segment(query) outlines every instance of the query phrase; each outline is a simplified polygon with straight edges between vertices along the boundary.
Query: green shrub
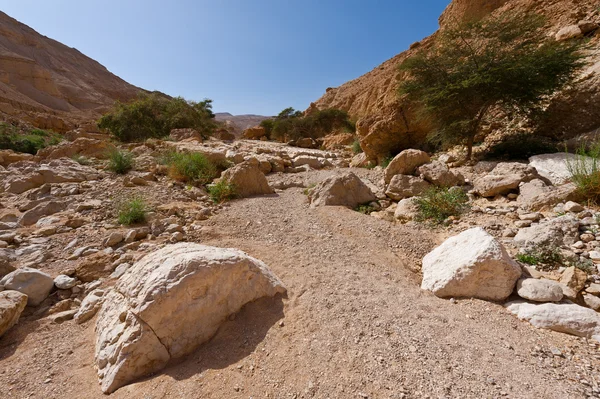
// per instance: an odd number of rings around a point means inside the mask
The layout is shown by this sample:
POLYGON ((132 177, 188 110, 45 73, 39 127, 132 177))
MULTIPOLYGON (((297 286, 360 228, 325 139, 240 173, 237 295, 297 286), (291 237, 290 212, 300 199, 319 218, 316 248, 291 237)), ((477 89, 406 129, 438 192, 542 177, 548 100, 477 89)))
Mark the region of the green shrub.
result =
POLYGON ((352 150, 354 154, 359 154, 363 152, 359 139, 357 139, 353 142, 352 146, 352 150))
POLYGON ((262 121, 261 120, 260 126, 264 128, 267 139, 271 139, 271 134, 275 123, 273 119, 266 119, 262 121))
POLYGON ((109 151, 108 158, 109 156, 107 169, 111 171, 118 174, 125 174, 133 168, 133 157, 131 153, 123 151, 116 149, 109 151))
POLYGON ((519 134, 511 136, 496 144, 492 145, 486 154, 486 158, 491 159, 516 160, 525 160, 534 155, 561 152, 557 144, 546 138, 529 134, 519 134))
POLYGON ((300 138, 309 138, 316 139, 321 138, 337 130, 342 130, 353 133, 355 130, 355 124, 350 118, 346 111, 335 109, 318 110, 305 117, 301 111, 296 111, 292 108, 285 108, 278 116, 273 119, 270 133, 270 137, 276 140, 283 141, 296 140, 300 138))
POLYGON ((52 145, 58 144, 61 140, 61 136, 55 133, 48 132, 40 129, 34 129, 28 132, 21 131, 15 126, 5 123, 0 123, 0 149, 9 149, 18 152, 27 153, 35 155, 39 150, 52 145))
POLYGON ((554 247, 536 246, 516 255, 517 260, 528 265, 538 266, 544 269, 554 269, 562 265, 566 261, 559 249, 554 247))
POLYGON ((146 204, 144 200, 140 198, 135 197, 127 201, 122 204, 119 210, 118 217, 118 222, 123 225, 129 225, 141 223, 145 222, 148 209, 146 204))
POLYGON ((431 138, 447 145, 466 144, 466 158, 471 159, 475 137, 487 133, 480 127, 500 109, 508 114, 526 117, 543 111, 548 97, 575 80, 583 64, 582 41, 563 41, 548 40, 544 19, 532 13, 505 12, 480 19, 473 19, 453 24, 440 32, 434 45, 421 47, 415 55, 408 58, 400 65, 401 80, 398 93, 416 105, 422 115, 434 123, 431 138))
POLYGON ((219 172, 218 167, 202 154, 198 153, 186 153, 170 152, 165 155, 163 161, 168 166, 169 172, 169 177, 175 180, 185 182, 192 184, 203 185, 209 183, 218 176, 219 172))
POLYGON ((466 194, 463 190, 455 188, 444 188, 432 187, 420 196, 415 198, 415 203, 418 209, 417 220, 422 221, 430 221, 434 223, 441 223, 451 216, 458 216, 465 212, 468 208, 468 198, 466 194))
POLYGON ((390 164, 394 157, 392 156, 387 156, 380 162, 381 167, 385 169, 390 164))
POLYGON ((71 155, 71 159, 81 165, 89 165, 91 164, 91 160, 88 158, 80 154, 76 154, 72 156, 71 155))
POLYGON ((600 143, 594 143, 588 152, 583 145, 578 151, 575 159, 567 161, 567 167, 571 176, 571 180, 577 187, 579 194, 583 197, 595 203, 600 202, 600 143))
POLYGON ((208 192, 211 199, 216 203, 221 203, 236 198, 237 194, 235 185, 223 180, 209 186, 208 187, 208 192))
POLYGON ((363 214, 368 215, 373 212, 377 209, 373 206, 369 204, 362 204, 355 208, 355 212, 356 211, 363 214))
POLYGON ((189 128, 195 129, 205 137, 210 136, 216 127, 212 110, 212 101, 207 99, 201 102, 188 101, 180 97, 169 98, 156 94, 142 95, 137 99, 127 104, 116 102, 112 111, 104 115, 98 122, 98 127, 108 130, 118 140, 126 142, 144 140, 148 138, 161 138, 169 135, 172 129, 189 128))

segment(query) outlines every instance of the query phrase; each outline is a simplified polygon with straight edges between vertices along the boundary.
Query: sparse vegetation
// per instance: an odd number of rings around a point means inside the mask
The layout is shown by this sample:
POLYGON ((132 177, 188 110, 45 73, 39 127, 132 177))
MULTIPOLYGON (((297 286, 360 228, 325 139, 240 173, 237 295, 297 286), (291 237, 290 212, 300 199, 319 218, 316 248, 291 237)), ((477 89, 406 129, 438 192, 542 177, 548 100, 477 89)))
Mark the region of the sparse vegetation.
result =
POLYGON ((209 186, 208 187, 208 192, 211 199, 216 203, 220 203, 228 201, 237 198, 236 186, 224 180, 218 182, 209 186))
POLYGON ((358 139, 356 139, 352 144, 352 150, 354 154, 359 154, 363 152, 362 148, 358 139))
POLYGON ((356 211, 363 214, 368 215, 373 212, 377 209, 373 206, 369 204, 361 204, 354 210, 356 211))
POLYGON ((22 131, 17 127, 7 123, 0 123, 0 149, 9 149, 17 152, 28 153, 34 155, 41 149, 53 145, 58 144, 62 138, 58 134, 39 129, 35 129, 28 131, 22 131))
POLYGON ((429 221, 433 223, 440 224, 444 222, 448 218, 452 216, 459 216, 465 212, 468 208, 468 198, 466 194, 463 190, 454 188, 444 188, 432 187, 420 196, 415 198, 415 202, 418 210, 417 221, 429 221))
POLYGON ((115 148, 110 151, 108 155, 108 162, 107 169, 115 173, 120 174, 125 174, 133 168, 133 158, 132 154, 126 151, 120 150, 115 148))
POLYGON ((571 180, 577 186, 579 194, 583 197, 595 203, 600 202, 600 143, 593 143, 588 151, 584 145, 578 150, 575 159, 567 161, 567 167, 571 176, 571 180))
POLYGON ((548 96, 573 81, 577 71, 583 64, 583 57, 580 52, 581 41, 558 42, 547 38, 543 19, 535 15, 506 13, 499 16, 457 24, 442 30, 435 46, 422 49, 419 53, 403 62, 400 67, 401 72, 409 76, 399 84, 399 94, 407 96, 408 100, 420 106, 422 116, 435 123, 435 129, 430 138, 434 143, 444 145, 465 144, 467 148, 467 159, 471 158, 475 136, 483 134, 480 127, 491 112, 501 110, 510 115, 530 116, 541 109, 548 96))
POLYGON ((98 122, 99 127, 107 130, 117 139, 124 142, 139 141, 149 138, 162 138, 169 135, 172 129, 185 128, 191 128, 196 130, 204 137, 211 136, 216 126, 212 109, 212 101, 208 99, 200 102, 188 101, 180 97, 170 99, 155 93, 148 95, 142 95, 137 99, 129 103, 116 102, 112 111, 103 116, 98 122))
POLYGON ((145 202, 142 198, 134 197, 124 202, 120 207, 118 215, 118 222, 121 224, 126 226, 145 222, 148 210, 145 202))
POLYGON ((390 164, 394 157, 392 156, 387 156, 381 161, 380 166, 385 169, 390 164))
POLYGON ((311 183, 310 185, 303 190, 304 195, 310 195, 311 190, 318 184, 314 183, 311 183))
POLYGON ((207 157, 199 153, 187 153, 169 152, 163 156, 163 162, 168 166, 169 172, 169 177, 175 180, 197 185, 203 185, 209 183, 218 176, 219 172, 217 166, 210 161, 207 157))
POLYGON ((91 160, 88 158, 80 154, 76 154, 71 157, 72 160, 80 164, 81 165, 89 165, 91 164, 91 160))
POLYGON ((561 253, 559 249, 554 247, 536 246, 516 255, 516 259, 521 262, 529 265, 536 266, 543 270, 552 270, 562 265, 566 260, 561 253))
POLYGON ((261 126, 265 128, 268 138, 280 141, 296 140, 300 138, 310 138, 317 139, 322 137, 337 130, 342 130, 353 133, 355 130, 355 125, 350 119, 348 115, 345 111, 334 109, 318 110, 306 116, 300 111, 297 111, 290 107, 283 110, 275 118, 261 122, 261 126))

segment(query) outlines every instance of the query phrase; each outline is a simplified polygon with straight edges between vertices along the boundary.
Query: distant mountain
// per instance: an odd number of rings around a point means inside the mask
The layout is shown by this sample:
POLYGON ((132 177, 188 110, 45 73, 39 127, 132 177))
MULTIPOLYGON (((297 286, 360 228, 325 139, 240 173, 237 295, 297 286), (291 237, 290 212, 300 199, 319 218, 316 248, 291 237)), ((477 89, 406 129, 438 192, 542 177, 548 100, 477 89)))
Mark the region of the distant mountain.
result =
POLYGON ((40 128, 65 131, 96 118, 118 99, 124 101, 132 99, 142 90, 126 82, 113 74, 100 64, 76 50, 44 36, 0 11, 0 119, 24 121, 40 128))
POLYGON ((215 120, 222 122, 227 122, 233 128, 233 132, 236 136, 240 136, 245 129, 255 126, 259 124, 264 120, 270 118, 269 116, 264 116, 251 114, 243 115, 233 115, 229 113, 215 113, 215 120))

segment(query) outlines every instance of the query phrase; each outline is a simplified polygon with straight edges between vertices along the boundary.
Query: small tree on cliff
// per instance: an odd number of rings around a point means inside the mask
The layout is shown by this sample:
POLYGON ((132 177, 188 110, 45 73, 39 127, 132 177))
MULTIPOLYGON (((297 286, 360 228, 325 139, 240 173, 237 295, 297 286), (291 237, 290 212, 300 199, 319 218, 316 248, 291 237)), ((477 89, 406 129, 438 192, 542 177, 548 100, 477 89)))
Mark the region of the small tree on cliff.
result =
POLYGON ((405 60, 400 66, 400 71, 408 73, 408 78, 399 84, 399 94, 407 96, 409 100, 420 105, 423 115, 432 121, 436 127, 429 138, 440 144, 467 144, 467 159, 471 158, 474 139, 480 131, 481 124, 491 110, 497 109, 529 115, 543 106, 549 95, 573 81, 577 70, 583 63, 579 50, 580 42, 557 42, 547 37, 543 28, 543 21, 540 17, 529 15, 504 14, 482 20, 456 24, 443 30, 434 45, 405 60))

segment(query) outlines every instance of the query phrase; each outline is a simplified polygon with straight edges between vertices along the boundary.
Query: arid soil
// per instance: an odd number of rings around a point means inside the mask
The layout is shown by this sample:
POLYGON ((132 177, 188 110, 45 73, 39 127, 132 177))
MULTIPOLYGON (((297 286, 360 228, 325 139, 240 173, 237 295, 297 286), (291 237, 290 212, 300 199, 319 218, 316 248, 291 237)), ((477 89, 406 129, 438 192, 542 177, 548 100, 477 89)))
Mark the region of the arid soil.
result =
MULTIPOLYGON (((501 305, 477 300, 443 300, 419 289, 421 257, 442 241, 444 233, 422 225, 390 223, 340 207, 310 208, 302 188, 295 187, 267 196, 232 201, 207 221, 196 222, 203 227, 187 234, 187 240, 216 246, 239 248, 266 262, 287 286, 288 296, 251 303, 224 324, 216 336, 191 355, 155 375, 117 390, 111 397, 118 398, 576 398, 589 397, 583 392, 597 389, 599 357, 596 344, 575 337, 536 328, 511 316, 501 305)), ((0 398, 102 398, 93 364, 94 344, 94 320, 81 325, 69 321, 57 326, 45 318, 24 314, 18 325, 6 333, 0 341, 0 398)), ((329 170, 286 176, 310 184, 340 170, 329 170)), ((378 179, 376 171, 353 170, 363 178, 378 179)), ((40 264, 41 270, 57 273, 40 264)))

